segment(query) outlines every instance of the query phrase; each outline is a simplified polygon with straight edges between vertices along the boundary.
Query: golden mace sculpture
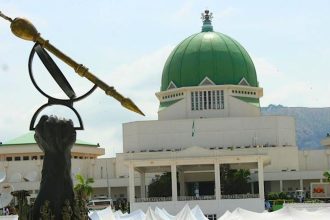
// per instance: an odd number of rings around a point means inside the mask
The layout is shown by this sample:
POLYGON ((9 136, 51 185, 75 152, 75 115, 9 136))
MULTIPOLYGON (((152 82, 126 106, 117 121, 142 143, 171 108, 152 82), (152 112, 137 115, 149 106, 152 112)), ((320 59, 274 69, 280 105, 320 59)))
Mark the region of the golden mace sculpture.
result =
POLYGON ((108 85, 93 74, 89 72, 88 68, 83 65, 78 63, 51 44, 50 45, 49 41, 42 38, 35 27, 31 22, 26 19, 22 18, 15 18, 14 20, 9 17, 5 15, 0 11, 0 17, 1 17, 7 20, 11 23, 10 27, 13 34, 22 39, 35 42, 40 44, 41 46, 49 51, 61 60, 73 68, 75 72, 81 76, 86 78, 93 83, 103 90, 104 90, 107 95, 111 96, 120 102, 122 106, 134 112, 144 115, 144 114, 130 99, 123 96, 114 89, 114 87, 108 85))

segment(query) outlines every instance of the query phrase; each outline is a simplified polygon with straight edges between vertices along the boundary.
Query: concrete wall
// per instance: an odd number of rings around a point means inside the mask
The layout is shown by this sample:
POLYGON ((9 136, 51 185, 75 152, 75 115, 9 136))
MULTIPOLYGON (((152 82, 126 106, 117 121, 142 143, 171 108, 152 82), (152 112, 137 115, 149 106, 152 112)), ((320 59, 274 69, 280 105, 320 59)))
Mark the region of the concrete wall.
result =
POLYGON ((300 169, 305 170, 326 170, 330 168, 330 149, 321 149, 319 150, 307 150, 299 151, 299 165, 300 169))
MULTIPOLYGON (((260 116, 260 107, 252 105, 246 102, 233 97, 234 96, 246 97, 251 98, 258 98, 262 97, 263 93, 262 88, 251 87, 247 86, 233 85, 220 85, 218 86, 212 85, 208 86, 188 87, 183 88, 173 89, 166 91, 157 93, 156 95, 160 101, 160 102, 177 101, 176 103, 164 108, 160 109, 158 112, 158 120, 173 120, 177 119, 200 118, 207 118, 230 117, 249 117, 260 116), (196 110, 192 110, 191 101, 191 92, 204 92, 204 91, 208 92, 217 91, 223 91, 224 95, 224 108, 218 109, 210 109, 196 110), (241 94, 233 93, 234 90, 243 90, 257 93, 255 95, 251 94, 241 94), (162 97, 178 93, 182 93, 185 95, 176 96, 172 98, 164 99, 162 97)), ((202 103, 204 104, 204 93, 201 99, 203 99, 202 103)), ((213 107, 213 99, 211 99, 211 104, 213 107)), ((200 97, 198 95, 198 101, 200 101, 200 97)))
POLYGON ((123 124, 123 146, 124 152, 133 151, 138 152, 142 150, 151 150, 168 149, 183 148, 191 146, 210 147, 224 147, 235 146, 258 145, 287 145, 296 146, 295 126, 293 117, 277 116, 264 116, 260 117, 218 118, 189 119, 181 120, 157 121, 144 121, 127 123, 123 124), (193 129, 195 132, 192 138, 193 129))

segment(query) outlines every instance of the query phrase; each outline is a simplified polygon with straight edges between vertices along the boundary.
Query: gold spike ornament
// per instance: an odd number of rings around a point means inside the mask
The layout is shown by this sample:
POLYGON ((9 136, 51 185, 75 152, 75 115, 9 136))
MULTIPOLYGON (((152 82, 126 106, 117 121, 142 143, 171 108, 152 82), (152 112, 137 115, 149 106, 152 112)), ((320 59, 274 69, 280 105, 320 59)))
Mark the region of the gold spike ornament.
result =
POLYGON ((0 17, 1 17, 11 22, 10 28, 13 34, 22 39, 39 43, 42 47, 46 49, 57 57, 64 62, 70 66, 81 76, 86 78, 93 83, 103 90, 104 90, 107 95, 111 96, 120 102, 122 106, 134 112, 144 115, 144 114, 130 99, 123 96, 114 89, 114 87, 108 85, 93 74, 89 72, 88 68, 81 64, 79 64, 68 56, 66 55, 46 40, 41 37, 37 30, 31 22, 26 19, 22 18, 15 18, 14 20, 0 12, 0 17))

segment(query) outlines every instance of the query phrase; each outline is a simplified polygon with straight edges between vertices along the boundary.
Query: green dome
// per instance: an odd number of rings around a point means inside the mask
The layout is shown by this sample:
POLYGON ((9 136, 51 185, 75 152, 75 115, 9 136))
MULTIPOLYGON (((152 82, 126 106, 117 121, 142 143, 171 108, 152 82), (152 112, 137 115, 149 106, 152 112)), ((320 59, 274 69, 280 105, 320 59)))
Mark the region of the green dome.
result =
POLYGON ((230 37, 218 32, 213 32, 213 28, 209 23, 207 27, 204 22, 202 32, 192 35, 184 40, 172 51, 165 64, 162 75, 161 91, 166 91, 171 81, 175 84, 177 88, 192 86, 197 86, 207 77, 217 85, 225 85, 230 84, 237 85, 244 77, 250 86, 258 87, 256 72, 253 62, 245 49, 235 40, 230 37))

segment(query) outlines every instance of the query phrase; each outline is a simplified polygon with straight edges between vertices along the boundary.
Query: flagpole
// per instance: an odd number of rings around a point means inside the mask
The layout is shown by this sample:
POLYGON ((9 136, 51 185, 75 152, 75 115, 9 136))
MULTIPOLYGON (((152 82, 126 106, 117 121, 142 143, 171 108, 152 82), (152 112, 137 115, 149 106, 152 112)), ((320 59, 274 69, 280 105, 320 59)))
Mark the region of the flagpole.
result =
POLYGON ((193 120, 192 127, 191 142, 191 146, 194 146, 194 142, 195 130, 195 120, 193 120))

